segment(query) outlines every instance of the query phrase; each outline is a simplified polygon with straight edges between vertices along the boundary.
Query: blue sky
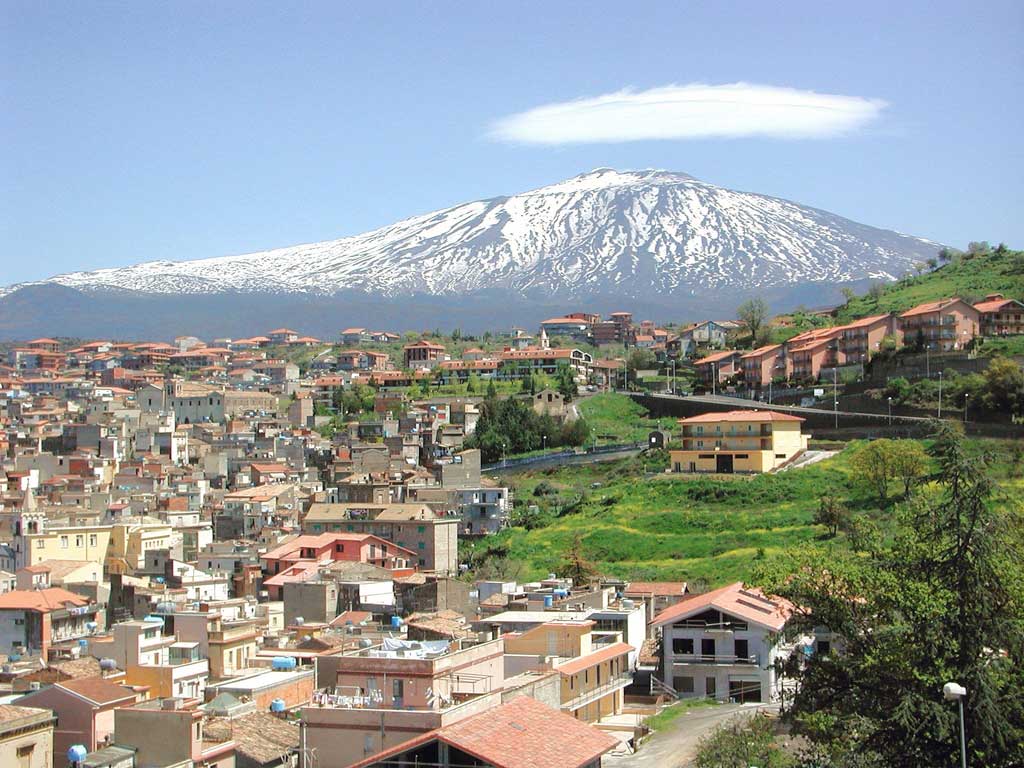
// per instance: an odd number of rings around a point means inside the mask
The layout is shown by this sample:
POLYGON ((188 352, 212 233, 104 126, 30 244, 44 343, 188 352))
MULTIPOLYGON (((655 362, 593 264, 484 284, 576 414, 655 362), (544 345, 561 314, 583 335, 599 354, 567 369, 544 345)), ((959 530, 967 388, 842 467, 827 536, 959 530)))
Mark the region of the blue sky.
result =
POLYGON ((1024 141, 1024 2, 695 3, 521 2, 510 3, 69 3, 7 2, 0 16, 0 260, 5 284, 64 272, 157 259, 203 258, 339 237, 458 202, 523 191, 602 166, 680 170, 720 185, 785 197, 861 221, 957 245, 980 238, 1024 248, 1024 141), (681 129, 654 139, 662 122, 657 111, 612 115, 592 132, 575 101, 608 96, 616 103, 669 93, 674 98, 692 84, 723 86, 737 82, 790 90, 797 100, 840 95, 853 113, 842 128, 757 130, 761 115, 725 114, 710 136, 681 129), (556 129, 537 125, 539 106, 565 103, 556 129))

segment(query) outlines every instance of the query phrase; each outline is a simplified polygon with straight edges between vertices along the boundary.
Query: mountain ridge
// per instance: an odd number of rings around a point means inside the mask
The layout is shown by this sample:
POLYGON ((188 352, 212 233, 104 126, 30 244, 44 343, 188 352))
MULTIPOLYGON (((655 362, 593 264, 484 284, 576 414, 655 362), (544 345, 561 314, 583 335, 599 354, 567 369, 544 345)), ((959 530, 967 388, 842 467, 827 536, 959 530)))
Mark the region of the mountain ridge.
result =
POLYGON ((64 316, 72 322, 88 322, 94 333, 124 329, 126 315, 183 323, 181 307, 188 306, 202 329, 236 327, 217 307, 217 301, 241 317, 261 318, 270 306, 283 324, 310 326, 302 315, 315 302, 320 333, 329 323, 384 324, 428 323, 426 327, 479 327, 489 305, 495 322, 534 323, 538 314, 569 305, 663 313, 663 319, 689 319, 714 307, 722 315, 751 295, 761 295, 781 308, 794 301, 818 305, 839 299, 840 288, 874 279, 893 280, 938 251, 938 243, 862 224, 823 210, 773 197, 723 188, 684 173, 651 169, 628 171, 601 168, 519 194, 472 201, 413 216, 362 234, 258 252, 188 261, 152 261, 128 266, 68 273, 0 290, 0 334, 31 333, 61 313, 32 311, 32 295, 54 296, 45 286, 60 286, 71 291, 60 301, 81 310, 64 316))

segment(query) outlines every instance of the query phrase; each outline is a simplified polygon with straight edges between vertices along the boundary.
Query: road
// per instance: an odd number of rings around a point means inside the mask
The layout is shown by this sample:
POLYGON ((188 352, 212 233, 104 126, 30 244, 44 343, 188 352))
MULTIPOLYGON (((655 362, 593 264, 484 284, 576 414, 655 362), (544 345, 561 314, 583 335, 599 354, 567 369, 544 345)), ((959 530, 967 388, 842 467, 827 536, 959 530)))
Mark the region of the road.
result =
POLYGON ((497 474, 549 468, 557 466, 586 464, 613 460, 638 455, 644 447, 635 448, 626 448, 620 451, 599 453, 586 453, 567 456, 553 456, 549 458, 539 459, 528 464, 510 465, 504 468, 499 464, 482 467, 483 472, 489 474, 497 474))
POLYGON ((713 730, 735 717, 749 717, 759 711, 776 711, 777 707, 770 705, 756 705, 724 704, 716 707, 698 708, 685 712, 643 743, 636 754, 621 756, 612 754, 605 757, 602 764, 607 768, 685 768, 692 765, 700 741, 713 730))

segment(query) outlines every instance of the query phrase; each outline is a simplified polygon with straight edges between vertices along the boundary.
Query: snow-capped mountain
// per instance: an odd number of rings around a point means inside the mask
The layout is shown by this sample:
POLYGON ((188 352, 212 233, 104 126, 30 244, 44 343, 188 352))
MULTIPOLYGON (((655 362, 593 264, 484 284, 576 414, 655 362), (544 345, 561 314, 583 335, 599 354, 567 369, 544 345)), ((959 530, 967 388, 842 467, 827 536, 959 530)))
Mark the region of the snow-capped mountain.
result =
POLYGON ((725 189, 684 174, 651 170, 628 172, 600 169, 562 182, 513 196, 472 202, 410 218, 366 234, 251 254, 178 262, 148 262, 128 267, 62 274, 44 281, 90 293, 114 290, 153 295, 266 294, 324 297, 353 291, 382 296, 470 294, 497 289, 521 296, 576 299, 598 295, 637 300, 723 295, 811 283, 837 284, 868 278, 895 278, 937 251, 937 243, 863 225, 830 213, 773 197, 725 189))

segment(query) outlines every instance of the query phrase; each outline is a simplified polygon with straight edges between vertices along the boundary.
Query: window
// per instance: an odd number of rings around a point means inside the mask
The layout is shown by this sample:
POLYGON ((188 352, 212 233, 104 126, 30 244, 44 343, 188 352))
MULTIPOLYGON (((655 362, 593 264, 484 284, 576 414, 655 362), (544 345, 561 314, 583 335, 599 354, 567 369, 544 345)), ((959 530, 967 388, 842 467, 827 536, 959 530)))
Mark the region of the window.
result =
POLYGON ((744 639, 735 639, 735 654, 738 659, 745 659, 749 658, 749 653, 748 640, 744 639))
POLYGON ((705 694, 708 696, 714 696, 716 692, 716 677, 707 677, 705 680, 705 694))
POLYGON ((97 546, 97 535, 95 534, 90 534, 89 537, 89 546, 97 546))
POLYGON ((422 541, 418 542, 417 547, 420 551, 425 549, 425 542, 422 541))
POLYGON ((404 681, 401 679, 395 679, 392 681, 393 685, 393 697, 396 701, 400 701, 403 699, 404 689, 404 681))
POLYGON ((817 646, 817 653, 821 655, 827 655, 830 653, 830 649, 831 645, 830 641, 824 640, 818 640, 816 644, 817 646))
POLYGON ((60 539, 61 548, 66 550, 69 546, 69 540, 67 536, 61 536, 60 539))
POLYGON ((691 638, 674 638, 672 641, 672 652, 675 654, 693 654, 694 650, 694 640, 691 638))
POLYGON ((417 531, 422 534, 423 533, 424 533, 426 529, 425 526, 418 526, 417 531))
POLYGON ((364 755, 369 755, 374 753, 377 751, 374 744, 374 738, 372 734, 365 734, 364 737, 364 755))
POLYGON ((786 458, 786 454, 782 453, 776 453, 775 456, 776 459, 784 459, 786 458))
POLYGON ((694 693, 694 678, 687 676, 673 677, 673 686, 676 691, 680 693, 694 693))
POLYGON ((84 535, 75 535, 75 544, 76 548, 81 548, 84 544, 84 535))
POLYGON ((715 656, 715 639, 702 639, 701 644, 701 654, 704 656, 715 656))

